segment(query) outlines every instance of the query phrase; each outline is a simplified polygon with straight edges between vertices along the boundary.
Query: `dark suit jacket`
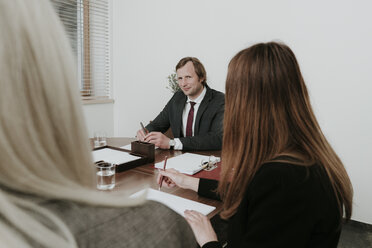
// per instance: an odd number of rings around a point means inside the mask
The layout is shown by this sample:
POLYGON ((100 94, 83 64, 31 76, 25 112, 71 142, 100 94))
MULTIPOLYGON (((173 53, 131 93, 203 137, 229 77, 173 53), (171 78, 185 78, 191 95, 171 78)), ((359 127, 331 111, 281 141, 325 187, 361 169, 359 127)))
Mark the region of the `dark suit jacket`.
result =
MULTIPOLYGON (((262 248, 275 247, 292 247, 297 248, 301 247, 318 248, 322 247, 333 248, 337 247, 341 229, 341 219, 333 190, 327 175, 321 167, 317 165, 309 167, 298 166, 285 163, 269 163, 264 165, 256 174, 248 187, 235 215, 228 220, 227 237, 228 247, 258 247, 262 248)), ((216 197, 212 190, 218 186, 216 181, 201 179, 198 192, 203 196, 216 197)), ((222 247, 218 242, 209 242, 202 248, 222 247)))
POLYGON ((224 105, 225 101, 224 94, 218 91, 212 89, 206 86, 207 91, 200 105, 196 116, 194 128, 194 137, 183 137, 182 130, 182 114, 188 97, 181 91, 176 92, 161 112, 150 124, 146 126, 146 129, 150 131, 158 131, 163 133, 167 131, 170 127, 175 138, 179 138, 183 145, 183 150, 220 150, 222 146, 223 126, 224 105))

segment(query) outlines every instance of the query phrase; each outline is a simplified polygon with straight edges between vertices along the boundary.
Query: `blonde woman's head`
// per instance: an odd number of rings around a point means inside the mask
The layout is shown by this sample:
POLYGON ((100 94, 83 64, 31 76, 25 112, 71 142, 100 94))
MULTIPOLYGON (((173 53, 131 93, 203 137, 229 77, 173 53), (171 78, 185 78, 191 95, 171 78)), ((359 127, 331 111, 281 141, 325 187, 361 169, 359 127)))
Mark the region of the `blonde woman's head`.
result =
POLYGON ((76 243, 71 232, 59 218, 47 210, 18 196, 14 191, 25 193, 45 198, 82 202, 94 205, 117 206, 129 206, 143 202, 143 198, 134 200, 112 194, 101 194, 94 190, 95 181, 93 164, 80 101, 77 77, 75 71, 75 61, 62 25, 48 0, 0 0, 0 172, 0 237, 7 247, 29 247, 24 237, 35 241, 41 246, 76 247, 76 243), (29 212, 36 213, 53 223, 56 228, 52 230, 29 212))
POLYGON ((0 73, 0 154, 5 163, 1 163, 0 183, 12 188, 45 194, 43 188, 61 184, 66 185, 80 184, 88 186, 93 184, 92 164, 86 132, 79 100, 77 78, 75 72, 75 62, 61 24, 47 0, 28 1, 14 0, 0 0, 0 58, 1 62, 0 73))
POLYGON ((104 201, 105 196, 95 197, 94 184, 95 184, 94 167, 80 101, 78 82, 75 70, 76 64, 69 42, 59 19, 48 0, 0 0, 0 122, 0 156, 3 160, 0 164, 0 184, 9 188, 48 197, 67 199, 115 205, 114 201, 104 201))

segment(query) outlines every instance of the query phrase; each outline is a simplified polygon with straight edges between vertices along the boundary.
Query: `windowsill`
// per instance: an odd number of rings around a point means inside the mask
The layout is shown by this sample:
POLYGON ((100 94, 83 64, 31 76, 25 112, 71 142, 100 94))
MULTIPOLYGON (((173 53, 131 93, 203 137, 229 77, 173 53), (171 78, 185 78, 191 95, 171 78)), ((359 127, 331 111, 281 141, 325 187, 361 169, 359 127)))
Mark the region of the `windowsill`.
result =
POLYGON ((96 104, 114 103, 114 99, 108 98, 106 99, 83 99, 82 101, 83 105, 96 104))

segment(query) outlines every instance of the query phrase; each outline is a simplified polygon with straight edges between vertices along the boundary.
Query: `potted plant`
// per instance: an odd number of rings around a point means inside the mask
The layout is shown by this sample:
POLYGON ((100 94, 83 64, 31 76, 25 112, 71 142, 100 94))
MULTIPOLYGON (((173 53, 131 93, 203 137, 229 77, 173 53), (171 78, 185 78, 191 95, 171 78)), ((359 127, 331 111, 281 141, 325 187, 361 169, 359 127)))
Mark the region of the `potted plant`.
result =
POLYGON ((170 90, 171 90, 172 93, 175 93, 180 90, 180 89, 177 79, 177 74, 175 73, 170 74, 167 78, 168 80, 168 86, 166 88, 170 90))

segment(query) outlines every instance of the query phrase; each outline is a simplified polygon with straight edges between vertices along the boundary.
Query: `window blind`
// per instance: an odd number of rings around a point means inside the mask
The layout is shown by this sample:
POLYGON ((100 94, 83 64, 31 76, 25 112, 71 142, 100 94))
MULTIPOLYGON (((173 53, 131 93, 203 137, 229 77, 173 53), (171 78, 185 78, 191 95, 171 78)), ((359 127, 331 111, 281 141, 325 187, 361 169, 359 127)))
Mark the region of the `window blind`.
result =
POLYGON ((107 99, 111 97, 110 76, 110 43, 109 20, 109 0, 51 0, 53 5, 65 28, 67 34, 71 43, 72 48, 76 56, 78 76, 81 94, 83 100, 92 100, 107 99))

